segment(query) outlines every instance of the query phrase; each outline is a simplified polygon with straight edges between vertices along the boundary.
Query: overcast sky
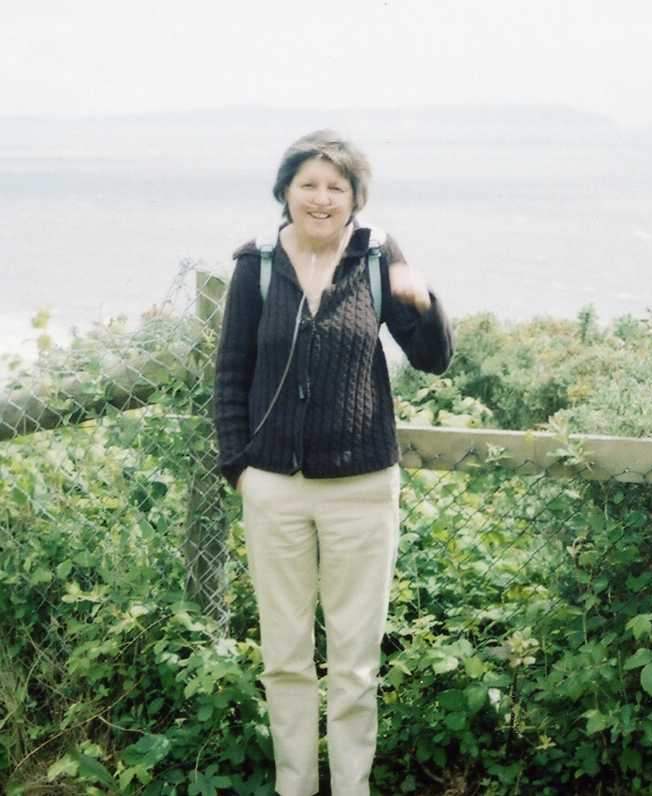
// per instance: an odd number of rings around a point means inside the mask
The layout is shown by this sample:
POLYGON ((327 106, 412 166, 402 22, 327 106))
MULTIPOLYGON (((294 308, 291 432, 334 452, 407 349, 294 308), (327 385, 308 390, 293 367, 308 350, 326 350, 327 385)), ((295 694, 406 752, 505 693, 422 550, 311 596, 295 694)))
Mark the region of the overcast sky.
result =
POLYGON ((325 0, 321 2, 278 0, 0 0, 0 115, 55 113, 93 114, 213 108, 236 104, 306 107, 341 107, 495 103, 561 103, 578 109, 604 113, 626 126, 652 126, 652 4, 651 0, 354 0, 325 0))

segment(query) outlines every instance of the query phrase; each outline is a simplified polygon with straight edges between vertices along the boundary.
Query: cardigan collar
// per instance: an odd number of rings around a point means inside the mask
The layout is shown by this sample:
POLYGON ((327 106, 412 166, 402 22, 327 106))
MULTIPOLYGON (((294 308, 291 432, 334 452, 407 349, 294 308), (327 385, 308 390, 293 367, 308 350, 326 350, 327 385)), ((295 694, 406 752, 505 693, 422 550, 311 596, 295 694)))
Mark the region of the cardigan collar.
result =
MULTIPOLYGON (((352 223, 353 225, 353 231, 351 237, 343 254, 342 259, 365 256, 367 252, 371 231, 370 227, 362 226, 354 216, 352 223)), ((233 254, 233 260, 243 255, 258 254, 258 247, 256 239, 251 239, 236 249, 233 254)), ((275 250, 283 250, 282 244, 280 244, 280 232, 288 223, 284 223, 278 229, 276 233, 275 250)))
MULTIPOLYGON (((351 273, 360 263, 362 258, 366 257, 371 230, 365 227, 361 227, 354 217, 352 234, 333 275, 333 282, 336 282, 345 275, 351 273)), ((280 228, 274 255, 274 267, 287 276, 299 286, 298 278, 289 257, 280 240, 280 228)))
MULTIPOLYGON (((342 259, 365 256, 368 248, 371 231, 370 227, 362 226, 354 215, 352 222, 353 230, 347 246, 342 255, 342 259)), ((280 243, 280 233, 283 228, 289 225, 289 222, 284 222, 278 229, 276 245, 282 247, 280 243)))
MULTIPOLYGON (((367 253, 371 230, 367 226, 362 226, 354 216, 352 223, 353 231, 349 241, 335 272, 334 278, 335 282, 343 273, 347 273, 354 268, 367 253)), ((280 231, 288 223, 283 223, 277 231, 273 258, 275 270, 299 286, 295 270, 280 240, 280 231)), ((258 255, 259 251, 257 241, 252 239, 237 249, 233 255, 234 260, 244 255, 258 255)))

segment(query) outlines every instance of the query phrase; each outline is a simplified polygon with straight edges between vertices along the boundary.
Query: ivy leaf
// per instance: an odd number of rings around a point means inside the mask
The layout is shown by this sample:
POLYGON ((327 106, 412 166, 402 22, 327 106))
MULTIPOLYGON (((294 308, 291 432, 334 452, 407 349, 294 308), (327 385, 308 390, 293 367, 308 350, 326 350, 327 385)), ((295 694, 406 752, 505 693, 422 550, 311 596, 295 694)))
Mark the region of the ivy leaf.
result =
POLYGON ((594 745, 586 743, 580 744, 577 750, 576 757, 579 764, 577 771, 583 773, 587 774, 592 777, 597 775, 600 770, 599 752, 594 745))
POLYGON ((125 769, 120 775, 120 792, 128 791, 126 789, 135 777, 141 784, 146 785, 151 782, 152 777, 145 766, 141 765, 137 765, 125 769))
POLYGON ((473 714, 477 713, 486 704, 488 697, 488 690, 486 686, 482 685, 473 685, 467 687, 464 692, 466 699, 469 711, 473 714))
POLYGON ((385 679, 392 685, 394 689, 398 690, 404 681, 406 675, 409 676, 413 673, 404 661, 397 657, 395 657, 390 662, 390 669, 385 679))
POLYGON ((193 783, 188 786, 188 796, 216 796, 217 791, 208 778, 205 777, 201 772, 197 772, 193 783))
POLYGON ((123 761, 129 766, 136 766, 141 765, 147 768, 151 768, 168 755, 171 746, 170 742, 166 736, 162 735, 149 734, 144 736, 137 742, 129 746, 123 751, 122 756, 123 761))
POLYGON ((630 747, 624 749, 619 758, 622 771, 626 773, 629 770, 636 772, 641 772, 642 768, 642 760, 641 753, 637 750, 630 747))
POLYGON ((31 574, 30 579, 31 584, 36 585, 45 584, 49 583, 52 579, 52 574, 49 570, 44 567, 39 567, 31 574))
POLYGON ((69 755, 65 755, 48 767, 47 778, 50 783, 62 775, 67 775, 73 777, 77 775, 79 765, 78 761, 74 759, 69 755))
POLYGON ((438 700, 440 704, 445 710, 453 712, 456 711, 464 710, 466 703, 463 693, 459 690, 455 689, 450 689, 445 691, 444 691, 439 695, 438 700))
POLYGON ((167 494, 168 488, 166 484, 160 481, 154 481, 150 483, 150 488, 151 494, 155 499, 159 499, 163 497, 167 494))
POLYGON ((398 690, 404 680, 405 676, 403 672, 399 667, 392 665, 389 672, 386 676, 386 680, 390 683, 393 688, 398 690))
POLYGON ((192 632, 204 630, 204 625, 198 622, 194 622, 189 613, 183 609, 177 609, 173 615, 173 620, 180 624, 188 630, 192 632))
POLYGON ((73 562, 69 559, 67 559, 62 562, 56 567, 56 572, 57 576, 63 580, 67 579, 73 567, 73 562))
POLYGON ((484 674, 486 667, 483 661, 477 656, 464 659, 464 665, 466 673, 471 679, 478 679, 484 674))
POLYGON ((466 714, 463 712, 454 712, 446 715, 444 719, 445 725, 451 730, 455 732, 463 729, 466 723, 466 714))
POLYGON ((652 576, 648 571, 638 576, 629 575, 627 578, 626 583, 627 588, 638 593, 647 587, 652 580, 652 576))
POLYGON ((458 668, 459 662, 458 658, 453 656, 440 653, 433 655, 432 669, 435 674, 443 674, 454 670, 458 668))
POLYGON ((652 696, 652 663, 648 663, 641 671, 640 679, 642 688, 650 695, 652 696))
POLYGON ((598 710, 592 709, 582 714, 587 720, 587 726, 586 728, 587 734, 591 735, 603 731, 608 725, 608 718, 598 710))
POLYGON ((111 790, 115 790, 115 783, 109 772, 103 764, 94 758, 81 753, 76 756, 79 764, 78 772, 78 776, 97 782, 100 782, 111 790))
POLYGON ((626 672, 646 665, 652 662, 652 650, 645 648, 639 648, 636 652, 625 661, 623 667, 626 672))
POLYGON ((645 635, 652 635, 652 614, 639 614, 628 621, 626 625, 626 629, 631 630, 635 639, 639 639, 645 635))
POLYGON ((13 501, 17 504, 22 506, 26 505, 29 501, 29 497, 23 490, 16 486, 11 489, 11 497, 13 501))

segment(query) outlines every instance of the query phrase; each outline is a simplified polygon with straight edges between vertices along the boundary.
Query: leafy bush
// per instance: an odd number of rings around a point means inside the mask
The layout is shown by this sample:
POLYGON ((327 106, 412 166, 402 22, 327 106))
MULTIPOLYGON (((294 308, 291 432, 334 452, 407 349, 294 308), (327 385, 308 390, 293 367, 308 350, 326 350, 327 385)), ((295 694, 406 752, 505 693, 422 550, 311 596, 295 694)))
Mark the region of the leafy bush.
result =
POLYGON ((652 793, 652 607, 650 562, 652 499, 646 486, 553 481, 545 476, 518 477, 498 469, 476 475, 452 473, 442 476, 422 471, 405 478, 403 534, 386 651, 377 778, 383 792, 412 792, 428 780, 443 783, 446 771, 464 771, 466 784, 483 782, 489 793, 557 793, 594 792, 597 780, 605 792, 652 793))
MULTIPOLYGON (((0 449, 0 784, 12 796, 77 793, 158 796, 274 793, 272 752, 262 687, 255 604, 247 573, 238 496, 210 472, 215 456, 210 423, 201 410, 211 399, 207 380, 188 381, 186 367, 163 379, 146 409, 122 413, 98 403, 97 420, 3 443, 0 449), (200 545, 224 538, 230 557, 219 572, 220 598, 231 612, 228 638, 193 584, 197 575, 186 548, 191 537, 200 545), (197 485, 212 484, 198 502, 197 485)), ((404 471, 401 497, 402 537, 381 670, 378 757, 374 772, 374 793, 584 794, 601 793, 652 794, 652 587, 649 486, 519 474, 503 468, 498 454, 493 464, 466 472, 404 471)), ((644 387, 649 384, 650 336, 643 323, 626 318, 602 332, 588 316, 581 323, 538 321, 508 330, 486 316, 465 320, 458 328, 459 354, 451 372, 443 379, 405 371, 396 378, 398 414, 410 422, 469 426, 568 423, 575 430, 591 430, 581 423, 604 423, 604 430, 645 429, 644 387), (607 387, 617 365, 619 391, 607 387)), ((199 375, 213 356, 211 335, 190 350, 199 375)), ((97 396, 107 395, 100 369, 89 367, 88 388, 97 396)), ((99 338, 76 345, 91 366, 99 338)), ((323 664, 324 637, 318 633, 318 661, 323 664)))
MULTIPOLYGON (((234 637, 216 641, 215 625, 185 593, 186 566, 182 554, 188 487, 171 469, 162 470, 152 450, 164 450, 167 464, 180 461, 172 452, 184 445, 177 418, 143 417, 139 434, 133 435, 134 416, 116 416, 93 428, 93 455, 84 444, 91 427, 34 436, 1 448, 3 556, 0 578, 0 627, 2 635, 2 702, 7 716, 1 739, 10 794, 45 783, 48 793, 65 792, 72 781, 92 793, 159 794, 208 793, 273 793, 271 749, 259 676, 261 667, 251 586, 243 570, 244 552, 237 497, 224 486, 223 505, 229 516, 231 559, 228 593, 234 637)), ((597 780, 644 794, 652 784, 652 611, 648 490, 640 486, 552 480, 543 476, 518 477, 497 467, 476 473, 405 472, 402 490, 403 534, 383 659, 378 760, 374 776, 379 793, 414 792, 458 774, 497 793, 567 793, 597 780)))
MULTIPOLYGON (((2 514, 2 564, 0 572, 0 607, 2 704, 12 720, 2 737, 4 772, 17 768, 12 792, 19 793, 22 775, 27 774, 32 787, 45 780, 50 794, 61 780, 75 778, 111 792, 160 794, 176 793, 180 784, 199 794, 202 787, 234 788, 237 793, 252 793, 269 782, 271 750, 264 707, 257 681, 261 657, 255 641, 220 639, 215 623, 186 597, 187 564, 183 556, 190 485, 187 444, 196 438, 197 417, 185 419, 155 412, 150 415, 116 415, 101 424, 40 434, 0 448, 0 510, 2 514), (43 759, 27 756, 45 742, 43 759)), ((236 510, 237 500, 225 492, 223 508, 236 510)))
MULTIPOLYGON (((458 421, 458 425, 488 425, 508 429, 546 428, 549 421, 566 423, 571 432, 596 433, 632 436, 652 436, 652 405, 648 397, 652 380, 652 319, 620 318, 604 329, 599 329, 592 308, 585 308, 576 322, 540 319, 513 325, 501 324, 491 315, 470 316, 459 322, 456 329, 457 352, 445 380, 414 373, 408 368, 399 369, 394 378, 396 390, 403 400, 420 404, 419 391, 431 389, 435 401, 448 402, 451 392, 459 399, 475 399, 492 414, 466 422, 458 421)), ((433 423, 444 425, 434 412, 433 423)), ((427 413, 418 418, 427 423, 427 413)), ((460 415, 470 414, 457 408, 460 415)))

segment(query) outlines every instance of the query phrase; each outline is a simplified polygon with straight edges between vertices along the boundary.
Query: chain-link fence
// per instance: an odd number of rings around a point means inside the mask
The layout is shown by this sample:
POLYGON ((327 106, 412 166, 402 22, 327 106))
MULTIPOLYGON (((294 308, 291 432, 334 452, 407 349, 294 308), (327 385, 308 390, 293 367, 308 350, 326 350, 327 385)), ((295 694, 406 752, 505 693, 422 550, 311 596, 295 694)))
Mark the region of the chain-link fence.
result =
MULTIPOLYGON (((559 605, 571 615, 605 591, 614 596, 623 585, 616 577, 616 567, 628 563, 623 575, 641 579, 633 587, 629 606, 634 616, 640 605, 640 594, 652 581, 648 573, 652 560, 639 558, 645 549, 652 553, 652 441, 594 438, 592 443, 605 446, 599 465, 591 457, 591 437, 580 443, 563 443, 541 434, 544 449, 533 458, 519 460, 506 449, 489 444, 483 437, 503 438, 506 443, 521 443, 520 435, 464 432, 427 432, 404 429, 403 440, 435 438, 429 444, 431 450, 441 446, 441 459, 429 462, 439 470, 405 468, 402 496, 405 589, 416 596, 420 588, 437 597, 430 605, 449 629, 474 636, 498 651, 509 632, 526 628, 533 638, 542 638, 559 605), (410 548, 415 538, 435 564, 430 583, 424 582, 423 569, 418 562, 405 566, 415 552, 410 548), (612 449, 616 468, 608 474, 608 450, 612 449), (639 468, 621 464, 628 453, 639 468), (540 456, 550 456, 549 465, 541 467, 540 456), (448 466, 457 448, 459 458, 448 466), (479 445, 489 446, 482 453, 479 445)), ((408 449, 404 457, 409 463, 415 451, 408 449)), ((419 603, 412 600, 417 616, 419 603)))
MULTIPOLYGON (((211 411, 215 335, 221 314, 224 283, 185 263, 166 300, 146 313, 140 328, 131 331, 123 319, 114 320, 82 337, 76 337, 68 350, 51 350, 28 370, 16 365, 0 397, 0 440, 4 442, 0 455, 6 467, 2 480, 16 505, 28 507, 35 519, 56 529, 64 517, 80 528, 88 525, 87 543, 100 546, 107 529, 148 520, 154 510, 170 516, 190 593, 201 598, 222 629, 227 621, 220 595, 225 548, 225 524, 220 522, 220 496, 224 488, 217 477, 211 411)), ((1 524, 3 550, 23 554, 28 541, 15 532, 9 521, 1 524)))
MULTIPOLYGON (((255 609, 247 576, 238 497, 217 475, 211 413, 215 341, 225 285, 187 264, 166 303, 150 312, 136 331, 117 321, 75 340, 67 351, 50 350, 34 368, 13 370, 0 399, 0 592, 5 619, 0 644, 0 731, 17 718, 16 693, 22 685, 14 662, 28 660, 45 688, 62 689, 71 670, 98 667, 128 630, 138 629, 120 649, 123 655, 156 623, 166 621, 151 606, 164 601, 177 621, 193 631, 192 603, 210 617, 213 639, 256 637, 255 609), (104 646, 79 647, 101 610, 110 610, 115 621, 104 646)), ((389 707, 408 676, 422 683, 425 670, 443 679, 463 668, 471 686, 495 707, 508 746, 534 726, 541 745, 554 736, 554 726, 539 719, 537 705, 518 698, 517 674, 527 670, 565 694, 576 675, 566 656, 584 649, 592 675, 612 653, 604 637, 630 629, 634 643, 652 620, 649 596, 652 579, 652 441, 589 437, 558 439, 549 434, 403 427, 400 432, 403 450, 402 539, 385 650, 383 698, 389 707), (489 671, 498 672, 493 685, 482 686, 489 671)), ((452 695, 448 730, 461 733, 466 720, 452 695)), ((9 756, 20 763, 41 747, 38 736, 33 748, 11 749, 9 756)))

